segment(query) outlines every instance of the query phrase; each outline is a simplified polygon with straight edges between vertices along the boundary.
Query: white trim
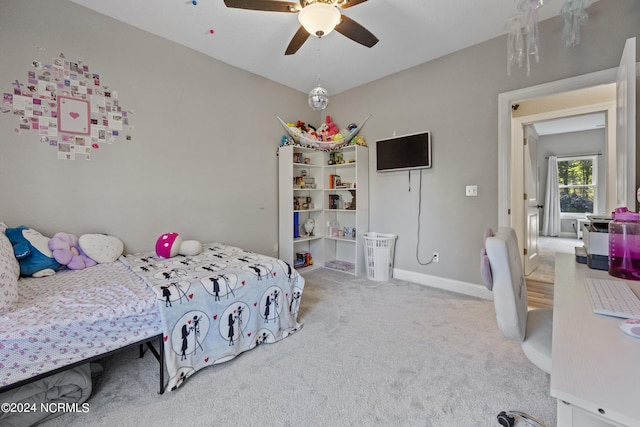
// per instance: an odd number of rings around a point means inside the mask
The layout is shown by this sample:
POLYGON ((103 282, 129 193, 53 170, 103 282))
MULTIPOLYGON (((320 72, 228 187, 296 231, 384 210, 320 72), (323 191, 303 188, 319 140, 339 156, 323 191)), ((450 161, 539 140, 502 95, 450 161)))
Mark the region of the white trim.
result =
POLYGON ((498 148, 499 152, 498 167, 499 207, 498 226, 512 226, 509 211, 511 207, 511 153, 512 121, 511 108, 512 104, 553 94, 571 91, 604 84, 615 83, 616 79, 617 67, 609 69, 561 80, 499 94, 498 121, 498 148))
MULTIPOLYGON (((616 82, 617 67, 609 69, 503 93, 499 93, 498 123, 498 227, 513 227, 519 242, 524 242, 525 234, 523 205, 521 197, 523 190, 522 174, 512 174, 515 162, 522 162, 522 145, 515 142, 522 140, 522 125, 535 118, 539 119, 550 118, 559 115, 559 111, 553 111, 515 118, 512 117, 512 105, 516 103, 547 96, 616 82)), ((572 114, 583 108, 591 108, 591 106, 573 108, 572 114)), ((613 109, 603 108, 609 112, 613 109)), ((521 256, 524 265, 524 255, 521 256)))
POLYGON ((393 268, 393 278, 431 287, 489 300, 493 300, 493 293, 481 285, 435 276, 423 274, 401 269, 393 268))

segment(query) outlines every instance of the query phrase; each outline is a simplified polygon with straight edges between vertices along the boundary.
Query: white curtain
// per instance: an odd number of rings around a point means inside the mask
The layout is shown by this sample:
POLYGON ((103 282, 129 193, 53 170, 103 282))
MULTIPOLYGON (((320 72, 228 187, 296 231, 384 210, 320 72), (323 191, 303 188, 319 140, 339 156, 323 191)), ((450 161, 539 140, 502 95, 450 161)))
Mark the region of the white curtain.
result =
POLYGON ((547 236, 558 236, 560 232, 560 201, 558 183, 558 175, 557 156, 550 156, 548 160, 548 169, 546 185, 546 190, 544 208, 544 217, 543 222, 542 235, 547 236))

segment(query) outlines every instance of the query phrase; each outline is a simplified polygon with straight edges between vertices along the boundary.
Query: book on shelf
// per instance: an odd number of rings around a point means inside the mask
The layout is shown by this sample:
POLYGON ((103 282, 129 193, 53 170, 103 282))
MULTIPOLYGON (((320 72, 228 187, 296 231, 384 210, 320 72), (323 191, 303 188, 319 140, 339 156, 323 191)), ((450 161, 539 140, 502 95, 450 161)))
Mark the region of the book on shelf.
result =
POLYGON ((330 174, 329 177, 329 189, 335 189, 340 187, 344 188, 340 176, 336 174, 330 174))
POLYGON ((329 196, 328 194, 329 200, 329 209, 339 209, 340 207, 340 195, 338 195, 330 194, 329 196))

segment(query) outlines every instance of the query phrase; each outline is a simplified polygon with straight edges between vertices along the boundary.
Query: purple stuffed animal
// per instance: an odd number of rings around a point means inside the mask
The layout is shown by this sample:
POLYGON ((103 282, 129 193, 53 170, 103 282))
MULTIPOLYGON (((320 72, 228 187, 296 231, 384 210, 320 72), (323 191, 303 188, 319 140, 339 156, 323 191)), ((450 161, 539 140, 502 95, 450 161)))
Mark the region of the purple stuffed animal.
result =
POLYGON ((98 263, 90 258, 80 249, 78 237, 70 233, 58 232, 53 236, 49 242, 49 247, 53 254, 54 260, 72 270, 78 270, 94 266, 98 263))

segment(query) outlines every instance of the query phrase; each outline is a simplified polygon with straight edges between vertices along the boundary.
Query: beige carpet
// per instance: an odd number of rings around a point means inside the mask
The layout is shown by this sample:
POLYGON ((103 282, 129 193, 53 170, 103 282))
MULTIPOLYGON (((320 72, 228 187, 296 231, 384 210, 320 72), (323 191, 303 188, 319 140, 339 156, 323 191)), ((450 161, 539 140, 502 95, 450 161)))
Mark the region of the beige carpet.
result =
POLYGON ((87 413, 66 413, 42 425, 48 427, 180 426, 199 427, 255 426, 284 427, 353 427, 357 426, 458 427, 498 426, 496 415, 507 408, 523 410, 551 425, 556 425, 556 402, 549 394, 550 376, 537 368, 527 359, 518 343, 505 339, 499 331, 492 302, 398 280, 375 282, 346 274, 319 269, 304 275, 307 281, 302 298, 299 319, 305 325, 300 331, 280 342, 261 346, 231 361, 199 371, 176 391, 157 395, 157 364, 153 357, 137 358, 135 349, 109 357, 104 361, 105 373, 95 382, 87 413))
POLYGON ((529 303, 530 306, 536 308, 553 308, 553 289, 555 270, 555 256, 556 252, 573 254, 575 246, 583 246, 582 240, 568 238, 554 237, 545 237, 541 236, 539 239, 539 266, 529 275, 525 277, 527 284, 529 303))

